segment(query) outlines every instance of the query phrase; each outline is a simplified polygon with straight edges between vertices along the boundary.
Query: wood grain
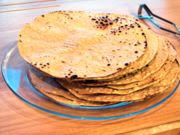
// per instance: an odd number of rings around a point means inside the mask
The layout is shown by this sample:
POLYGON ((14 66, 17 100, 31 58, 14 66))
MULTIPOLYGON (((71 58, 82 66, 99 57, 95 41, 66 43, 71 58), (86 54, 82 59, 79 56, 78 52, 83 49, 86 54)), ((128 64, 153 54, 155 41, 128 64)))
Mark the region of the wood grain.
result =
MULTIPOLYGON (((84 134, 89 135, 117 135, 121 134, 134 135, 147 135, 151 134, 176 135, 180 134, 180 88, 177 92, 169 101, 157 108, 149 112, 127 119, 122 120, 100 121, 81 121, 72 119, 57 117, 43 112, 29 106, 16 97, 8 88, 3 80, 2 75, 0 75, 0 135, 36 135, 40 134, 47 135, 49 134, 58 135, 84 134)), ((109 12, 128 13, 132 15, 137 15, 137 9, 140 3, 145 3, 156 13, 180 25, 179 13, 180 13, 180 0, 109 0, 65 1, 56 0, 48 1, 48 0, 41 2, 41 0, 30 0, 28 4, 26 0, 6 0, 8 1, 2 0, 0 4, 0 62, 2 62, 4 56, 14 41, 17 40, 17 35, 20 28, 26 23, 27 23, 37 16, 51 11, 60 10, 83 10, 105 12, 109 12), (12 11, 10 12, 2 12, 4 11, 12 11)), ((149 23, 147 23, 155 32, 168 38, 175 46, 180 57, 180 38, 174 35, 159 30, 149 23)))

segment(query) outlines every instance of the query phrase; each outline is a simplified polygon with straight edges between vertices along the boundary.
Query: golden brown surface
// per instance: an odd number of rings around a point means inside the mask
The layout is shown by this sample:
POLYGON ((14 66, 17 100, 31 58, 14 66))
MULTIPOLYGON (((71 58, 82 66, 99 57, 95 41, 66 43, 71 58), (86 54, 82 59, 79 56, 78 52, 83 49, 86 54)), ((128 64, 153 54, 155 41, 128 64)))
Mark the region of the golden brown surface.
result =
MULTIPOLYGON (((102 121, 97 122, 91 121, 81 121, 70 119, 56 117, 40 111, 30 107, 17 98, 9 89, 5 84, 1 75, 0 80, 0 134, 5 135, 10 134, 14 135, 18 134, 21 135, 28 134, 26 135, 47 134, 60 134, 64 135, 75 134, 88 134, 90 135, 95 134, 99 135, 101 134, 105 135, 124 134, 130 135, 131 134, 151 134, 160 133, 163 135, 178 135, 180 132, 180 90, 175 94, 172 99, 156 109, 144 114, 137 116, 133 118, 124 120, 102 121)), ((41 14, 47 13, 47 12, 63 8, 68 8, 71 7, 61 1, 41 2, 37 3, 36 0, 30 0, 36 3, 32 3, 24 4, 28 2, 24 0, 14 1, 9 0, 4 2, 0 3, 0 50, 1 51, 0 62, 11 45, 11 43, 17 39, 17 33, 20 28, 26 23, 30 21, 34 17, 41 14), (22 2, 23 4, 16 4, 13 6, 7 4, 9 3, 20 3, 22 2)), ((129 10, 133 15, 137 13, 137 8, 139 3, 143 3, 143 1, 135 0, 126 2, 121 0, 115 0, 107 2, 109 1, 100 2, 102 7, 95 7, 98 5, 93 2, 88 2, 88 4, 83 2, 74 2, 72 7, 76 7, 79 9, 86 9, 82 7, 90 9, 106 11, 104 8, 107 8, 107 11, 112 11, 119 12, 129 7, 129 10)), ((179 24, 180 24, 179 16, 180 8, 180 4, 179 0, 146 0, 146 2, 154 12, 179 24)), ((177 50, 179 57, 180 55, 180 39, 174 35, 154 29, 157 32, 169 38, 175 46, 177 50)))
MULTIPOLYGON (((143 56, 144 58, 145 64, 153 58, 157 51, 157 43, 156 36, 147 31, 144 30, 142 24, 133 18, 122 15, 116 14, 75 11, 59 11, 36 17, 33 21, 25 25, 20 31, 18 39, 18 47, 20 54, 23 58, 25 60, 30 63, 35 67, 48 74, 58 78, 62 78, 76 76, 76 78, 107 78, 105 77, 116 73, 127 66, 126 64, 134 64, 134 71, 137 67, 136 61, 143 56)), ((140 59, 138 63, 141 63, 140 59)))
POLYGON ((67 90, 64 89, 60 87, 60 86, 55 80, 55 79, 49 77, 43 76, 44 75, 39 73, 39 72, 32 69, 29 69, 28 72, 28 77, 29 77, 31 82, 36 89, 44 95, 58 102, 64 103, 67 104, 81 105, 90 106, 100 106, 106 104, 91 102, 89 102, 85 100, 82 100, 76 97, 67 90))

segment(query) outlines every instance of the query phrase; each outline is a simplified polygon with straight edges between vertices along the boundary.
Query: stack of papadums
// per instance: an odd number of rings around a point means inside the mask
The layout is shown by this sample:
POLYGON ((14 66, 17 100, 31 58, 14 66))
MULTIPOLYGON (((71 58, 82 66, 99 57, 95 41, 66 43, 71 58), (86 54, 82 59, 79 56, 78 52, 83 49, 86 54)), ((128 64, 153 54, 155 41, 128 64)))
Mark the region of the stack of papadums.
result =
POLYGON ((37 17, 34 21, 24 26, 19 35, 18 46, 20 54, 24 60, 31 65, 28 72, 29 77, 34 87, 46 96, 57 102, 76 105, 97 106, 112 104, 120 102, 133 101, 131 102, 143 101, 146 99, 172 90, 179 81, 178 75, 180 70, 178 62, 176 58, 176 52, 171 43, 164 38, 156 34, 141 22, 139 20, 129 16, 109 13, 95 13, 72 11, 58 11, 37 17))

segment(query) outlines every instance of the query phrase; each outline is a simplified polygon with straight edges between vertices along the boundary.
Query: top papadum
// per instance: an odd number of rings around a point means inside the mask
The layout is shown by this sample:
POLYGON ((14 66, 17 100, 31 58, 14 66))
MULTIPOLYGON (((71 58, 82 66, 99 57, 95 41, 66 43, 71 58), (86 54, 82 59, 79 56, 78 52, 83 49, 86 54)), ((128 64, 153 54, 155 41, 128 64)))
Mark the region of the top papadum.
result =
POLYGON ((158 42, 156 36, 144 25, 136 19, 132 17, 123 15, 106 13, 96 13, 73 11, 58 11, 37 17, 33 22, 26 24, 20 32, 19 37, 18 46, 20 54, 26 61, 38 69, 54 77, 61 78, 73 78, 96 79, 110 79, 113 77, 117 77, 139 69, 143 67, 153 59, 157 51, 157 46, 158 42))

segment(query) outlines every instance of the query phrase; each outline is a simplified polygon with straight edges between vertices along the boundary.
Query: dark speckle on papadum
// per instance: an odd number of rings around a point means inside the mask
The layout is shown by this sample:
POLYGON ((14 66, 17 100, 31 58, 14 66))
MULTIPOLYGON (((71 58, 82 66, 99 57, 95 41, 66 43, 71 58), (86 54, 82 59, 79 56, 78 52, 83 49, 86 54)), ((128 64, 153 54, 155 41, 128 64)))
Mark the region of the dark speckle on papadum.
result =
POLYGON ((94 20, 93 21, 97 19, 93 18, 90 20, 94 20))
POLYGON ((138 53, 138 51, 135 51, 135 53, 138 53))
POLYGON ((123 65, 127 66, 130 64, 126 63, 123 65))
POLYGON ((77 79, 79 77, 77 75, 73 75, 69 78, 73 79, 77 79))

